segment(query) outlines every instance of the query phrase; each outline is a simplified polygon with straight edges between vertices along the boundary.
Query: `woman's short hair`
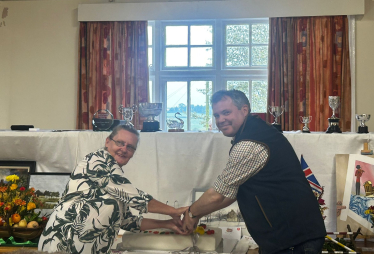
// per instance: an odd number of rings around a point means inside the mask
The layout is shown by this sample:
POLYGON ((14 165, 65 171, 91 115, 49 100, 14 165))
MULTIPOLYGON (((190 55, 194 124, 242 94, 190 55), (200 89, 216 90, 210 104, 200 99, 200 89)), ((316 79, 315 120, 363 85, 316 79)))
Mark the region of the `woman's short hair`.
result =
POLYGON ((116 136, 120 130, 124 130, 134 134, 137 136, 138 140, 139 143, 139 132, 133 127, 129 125, 117 125, 117 126, 113 128, 112 132, 108 137, 109 139, 113 139, 115 135, 116 136))
POLYGON ((211 101, 212 105, 217 103, 223 99, 225 97, 230 97, 232 100, 234 105, 239 109, 240 109, 245 105, 247 105, 249 109, 249 114, 251 111, 250 103, 247 97, 242 91, 237 90, 233 89, 235 90, 222 90, 215 92, 211 98, 211 101))

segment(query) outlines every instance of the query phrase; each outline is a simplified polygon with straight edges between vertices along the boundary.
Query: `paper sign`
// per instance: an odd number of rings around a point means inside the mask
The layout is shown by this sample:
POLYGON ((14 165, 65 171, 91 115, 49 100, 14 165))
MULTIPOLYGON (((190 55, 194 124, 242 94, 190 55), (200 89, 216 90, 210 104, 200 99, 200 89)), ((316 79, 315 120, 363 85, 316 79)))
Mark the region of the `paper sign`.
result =
POLYGON ((241 234, 242 234, 241 230, 242 230, 240 226, 238 227, 220 227, 222 230, 222 238, 225 239, 231 239, 240 240, 241 238, 241 234))

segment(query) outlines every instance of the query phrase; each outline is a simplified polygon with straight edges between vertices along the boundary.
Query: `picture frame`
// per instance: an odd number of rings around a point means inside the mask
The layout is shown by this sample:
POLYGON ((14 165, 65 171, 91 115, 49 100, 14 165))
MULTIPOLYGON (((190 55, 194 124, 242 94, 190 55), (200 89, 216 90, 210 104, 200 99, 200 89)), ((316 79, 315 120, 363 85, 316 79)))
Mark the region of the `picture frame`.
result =
POLYGON ((16 175, 20 177, 20 180, 18 184, 23 186, 28 189, 30 177, 29 176, 30 174, 35 172, 36 170, 36 161, 0 161, 0 185, 5 184, 7 183, 6 178, 7 176, 15 174, 16 175))
POLYGON ((62 173, 38 172, 30 173, 30 177, 29 186, 35 188, 35 193, 41 201, 45 203, 45 207, 41 210, 43 214, 51 214, 55 206, 58 202, 62 195, 65 190, 67 183, 69 182, 71 173, 62 173))

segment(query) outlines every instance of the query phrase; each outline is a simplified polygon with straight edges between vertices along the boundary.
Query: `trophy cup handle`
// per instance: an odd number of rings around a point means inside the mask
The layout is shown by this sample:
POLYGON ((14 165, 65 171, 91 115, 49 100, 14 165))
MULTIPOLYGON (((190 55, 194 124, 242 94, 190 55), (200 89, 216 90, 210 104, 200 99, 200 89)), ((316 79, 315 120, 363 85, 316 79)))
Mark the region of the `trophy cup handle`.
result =
POLYGON ((299 120, 302 124, 303 122, 303 116, 299 116, 299 120))
POLYGON ((272 106, 268 106, 268 110, 271 115, 273 115, 272 110, 271 112, 272 106))
POLYGON ((285 109, 283 105, 281 107, 282 111, 279 116, 283 114, 284 110, 285 109))

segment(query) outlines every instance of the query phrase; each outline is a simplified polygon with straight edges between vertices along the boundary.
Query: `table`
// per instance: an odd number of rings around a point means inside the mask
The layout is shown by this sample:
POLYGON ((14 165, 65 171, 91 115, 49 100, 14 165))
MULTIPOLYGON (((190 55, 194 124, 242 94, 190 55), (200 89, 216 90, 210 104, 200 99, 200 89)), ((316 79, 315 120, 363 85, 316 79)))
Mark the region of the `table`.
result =
POLYGON ((24 250, 28 249, 31 250, 37 250, 37 247, 12 247, 4 246, 0 246, 0 253, 10 253, 17 250, 21 251, 24 250))
MULTIPOLYGON (((139 146, 133 158, 125 167, 127 177, 138 188, 149 193, 162 202, 166 202, 170 205, 184 206, 191 204, 193 188, 202 189, 210 187, 225 166, 231 145, 229 138, 218 132, 191 132, 177 133, 159 132, 153 133, 141 132, 139 146)), ((64 131, 60 132, 44 131, 35 132, 13 131, 0 131, 0 160, 32 160, 37 161, 37 172, 71 172, 76 164, 88 153, 102 147, 109 132, 77 131, 64 131)), ((336 231, 336 203, 335 154, 359 154, 365 141, 370 140, 369 147, 374 147, 373 133, 364 134, 350 133, 337 134, 339 133, 327 134, 320 132, 304 133, 298 131, 283 133, 294 148, 299 158, 302 154, 321 185, 325 187, 324 198, 329 209, 324 214, 328 216, 325 221, 327 231, 336 231)), ((166 218, 161 215, 155 218, 166 218)))

